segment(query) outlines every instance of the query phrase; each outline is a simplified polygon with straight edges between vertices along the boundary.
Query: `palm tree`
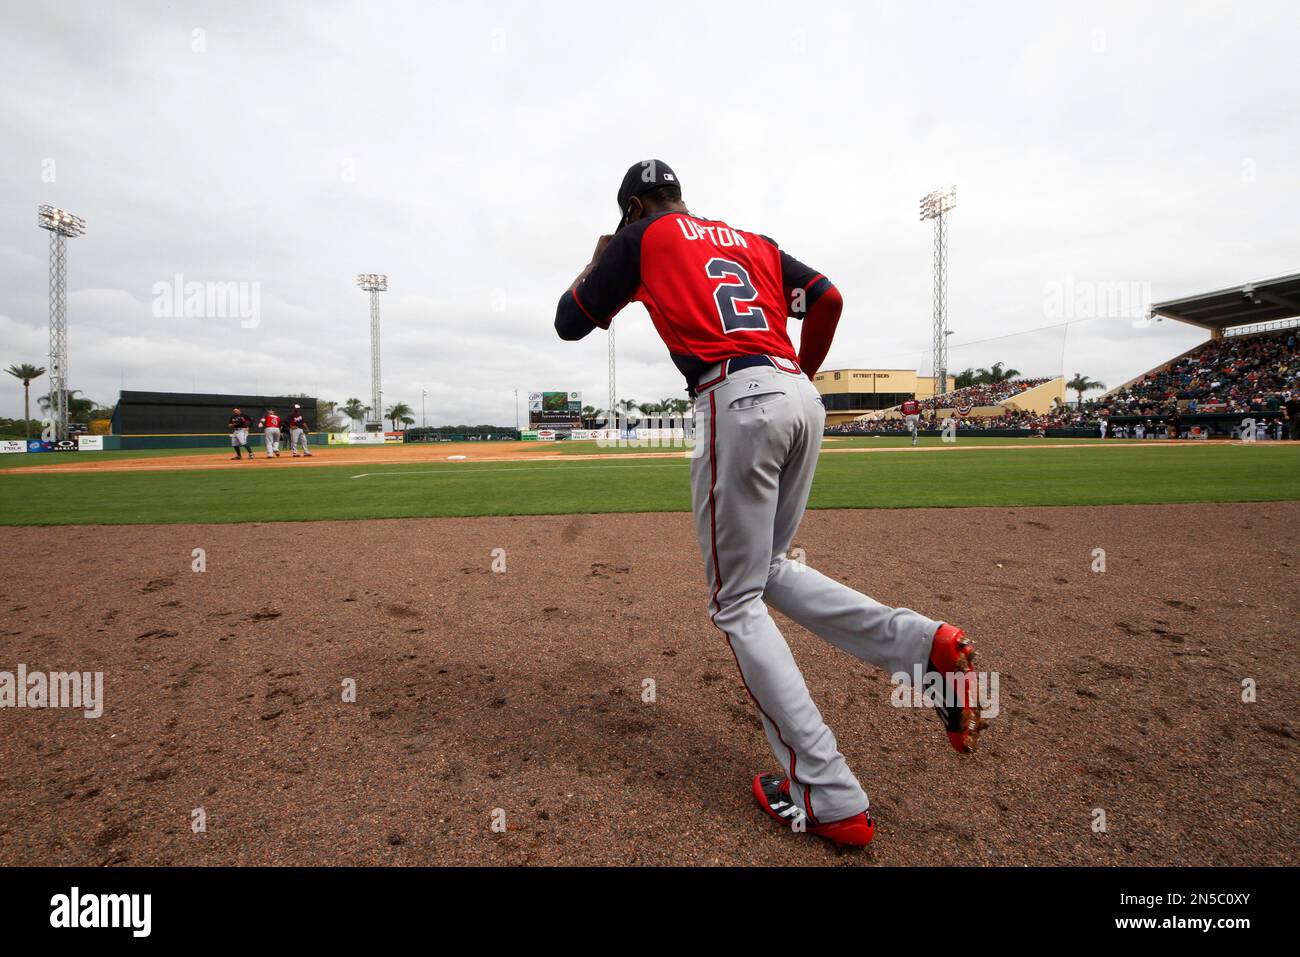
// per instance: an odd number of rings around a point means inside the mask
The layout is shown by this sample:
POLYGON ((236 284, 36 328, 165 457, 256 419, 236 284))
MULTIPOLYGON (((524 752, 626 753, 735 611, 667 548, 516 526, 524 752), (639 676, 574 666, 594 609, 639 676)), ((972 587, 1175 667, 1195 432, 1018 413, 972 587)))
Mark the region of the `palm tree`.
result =
POLYGON ((955 388, 960 389, 968 387, 977 384, 977 374, 973 368, 967 368, 955 376, 955 388))
POLYGON ((690 400, 682 398, 675 398, 667 401, 670 414, 678 418, 684 424, 685 417, 693 409, 693 404, 690 400))
POLYGON ((11 375, 21 380, 24 388, 24 414, 25 434, 26 438, 30 438, 30 382, 45 373, 45 368, 24 363, 20 365, 11 365, 6 371, 11 375))
POLYGON ((370 411, 369 407, 363 404, 361 400, 357 398, 349 398, 342 406, 341 411, 354 423, 363 419, 366 414, 370 411))
POLYGON ((618 417, 625 421, 631 418, 633 412, 639 408, 636 400, 626 399, 615 401, 616 420, 618 417))
POLYGON ((405 415, 407 416, 402 416, 400 420, 404 427, 408 428, 414 424, 415 420, 411 415, 405 415))
MULTIPOLYGON (((103 410, 96 401, 88 398, 80 398, 81 390, 65 390, 69 422, 86 422, 93 416, 104 411, 111 415, 112 409, 103 410)), ((41 411, 47 413, 52 410, 54 402, 54 391, 38 397, 38 405, 41 411)))
POLYGON ((995 362, 991 368, 982 368, 977 371, 975 382, 981 384, 996 384, 1010 380, 1020 375, 1019 369, 1005 369, 1003 362, 995 362))
POLYGON ((335 402, 327 400, 319 400, 317 406, 317 413, 318 425, 321 430, 327 432, 338 432, 342 424, 338 418, 338 408, 335 402))
POLYGON ((663 410, 661 404, 652 402, 649 402, 640 404, 640 410, 643 416, 651 418, 662 414, 663 410))
POLYGON ((1078 403, 1081 408, 1082 405, 1084 392, 1096 389, 1105 389, 1105 383, 1090 378, 1080 373, 1076 373, 1074 377, 1065 384, 1067 389, 1077 392, 1078 398, 1078 403))
POLYGON ((389 419, 393 425, 393 431, 398 431, 398 421, 404 416, 410 415, 412 411, 408 405, 402 402, 396 402, 387 409, 385 413, 385 418, 389 419))

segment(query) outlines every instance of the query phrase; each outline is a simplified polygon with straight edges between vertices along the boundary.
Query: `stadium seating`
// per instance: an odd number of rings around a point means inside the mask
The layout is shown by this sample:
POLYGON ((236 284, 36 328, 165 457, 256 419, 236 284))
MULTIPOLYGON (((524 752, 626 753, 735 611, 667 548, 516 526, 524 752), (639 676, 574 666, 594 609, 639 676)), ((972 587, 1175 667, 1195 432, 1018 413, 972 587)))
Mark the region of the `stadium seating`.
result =
POLYGON ((932 411, 936 409, 993 406, 1000 402, 1050 381, 1050 376, 1041 378, 1015 379, 1002 382, 971 385, 924 400, 921 404, 924 411, 932 411))
POLYGON ((1103 411, 1113 415, 1140 415, 1174 412, 1237 412, 1276 413, 1280 408, 1283 392, 1300 389, 1300 352, 1296 351, 1300 329, 1293 329, 1209 341, 1163 367, 1148 373, 1110 395, 1087 405, 1094 414, 1103 411))

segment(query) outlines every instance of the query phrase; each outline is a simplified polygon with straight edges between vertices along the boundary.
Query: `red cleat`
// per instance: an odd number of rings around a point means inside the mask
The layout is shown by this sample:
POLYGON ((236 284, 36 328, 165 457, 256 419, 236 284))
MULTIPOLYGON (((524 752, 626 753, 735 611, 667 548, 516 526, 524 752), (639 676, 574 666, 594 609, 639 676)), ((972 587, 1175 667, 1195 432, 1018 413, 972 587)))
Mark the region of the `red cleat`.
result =
MULTIPOLYGON (((770 774, 760 774, 752 781, 752 790, 761 807, 773 818, 789 826, 805 815, 790 799, 790 784, 788 778, 770 774)), ((862 812, 854 816, 837 821, 815 824, 805 823, 806 832, 832 841, 839 847, 859 847, 867 845, 873 839, 875 823, 868 812, 862 812)))
POLYGON ((977 675, 973 663, 973 644, 961 629, 948 624, 941 624, 935 634, 929 659, 927 676, 937 672, 942 679, 939 685, 945 699, 935 707, 952 745, 959 752, 968 753, 976 750, 979 732, 988 724, 981 715, 979 708, 977 675))

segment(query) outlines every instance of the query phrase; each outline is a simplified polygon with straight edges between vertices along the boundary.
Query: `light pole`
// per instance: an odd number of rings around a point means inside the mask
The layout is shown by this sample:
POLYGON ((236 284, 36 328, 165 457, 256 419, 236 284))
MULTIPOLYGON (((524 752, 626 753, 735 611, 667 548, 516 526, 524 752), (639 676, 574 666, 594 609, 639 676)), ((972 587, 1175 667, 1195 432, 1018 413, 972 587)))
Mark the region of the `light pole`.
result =
POLYGON ((956 205, 956 186, 928 193, 920 202, 920 220, 934 220, 934 287, 933 367, 935 396, 946 390, 947 362, 946 324, 947 320, 946 300, 947 244, 946 216, 956 205))
MULTIPOLYGON (((614 328, 611 322, 608 333, 608 417, 613 420, 613 428, 620 428, 616 411, 615 357, 615 347, 614 328)), ((610 427, 608 421, 606 427, 610 427)))
POLYGON ((356 281, 359 287, 370 294, 371 358, 371 383, 372 409, 367 422, 382 424, 382 403, 380 357, 380 326, 378 294, 387 290, 388 275, 378 274, 357 274, 356 281))
POLYGON ((427 397, 427 390, 422 389, 421 428, 427 428, 427 423, 425 415, 425 400, 427 397))
POLYGON ((66 294, 66 255, 65 240, 85 235, 85 219, 49 205, 41 205, 38 210, 38 225, 50 232, 49 283, 49 343, 51 395, 51 415, 55 440, 66 439, 68 434, 68 376, 66 294))

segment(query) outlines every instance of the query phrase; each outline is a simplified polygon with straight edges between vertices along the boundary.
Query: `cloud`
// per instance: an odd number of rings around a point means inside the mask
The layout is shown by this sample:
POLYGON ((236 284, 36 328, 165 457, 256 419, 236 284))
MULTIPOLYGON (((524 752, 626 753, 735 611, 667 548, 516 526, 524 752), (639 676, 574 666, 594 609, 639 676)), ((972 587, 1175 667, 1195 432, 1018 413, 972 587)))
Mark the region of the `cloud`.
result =
MULTIPOLYGON (((1280 91, 1299 88, 1293 4, 1256 3, 1248 16, 1218 3, 1150 9, 1119 2, 1064 8, 1038 4, 802 4, 797 18, 778 3, 659 4, 662 31, 648 31, 630 9, 579 4, 316 4, 302 8, 146 3, 122 9, 86 2, 15 7, 0 38, 0 119, 6 132, 0 200, 0 362, 45 362, 47 308, 46 235, 35 228, 35 206, 50 201, 87 217, 89 234, 69 243, 71 385, 106 403, 125 387, 308 393, 338 400, 369 394, 368 310, 355 273, 386 271, 391 291, 382 296, 384 397, 417 406, 427 388, 431 421, 514 423, 514 390, 579 389, 592 405, 606 398, 605 334, 566 344, 552 334, 554 303, 616 217, 614 191, 627 164, 649 155, 672 162, 696 211, 768 234, 837 281, 848 305, 828 364, 929 368, 932 231, 915 216, 919 196, 945 183, 959 185, 949 241, 953 366, 1006 362, 1028 373, 1083 372, 1117 385, 1204 337, 1173 322, 1138 330, 1104 319, 1046 331, 1045 289, 1050 283, 1136 281, 1160 299, 1292 271, 1300 124, 1280 91), (153 287, 174 278, 258 286, 262 320, 251 330, 229 320, 154 317, 153 287)), ((647 399, 679 393, 683 385, 639 305, 616 319, 619 395, 647 399)), ((19 412, 22 389, 0 389, 0 415, 19 412)))

